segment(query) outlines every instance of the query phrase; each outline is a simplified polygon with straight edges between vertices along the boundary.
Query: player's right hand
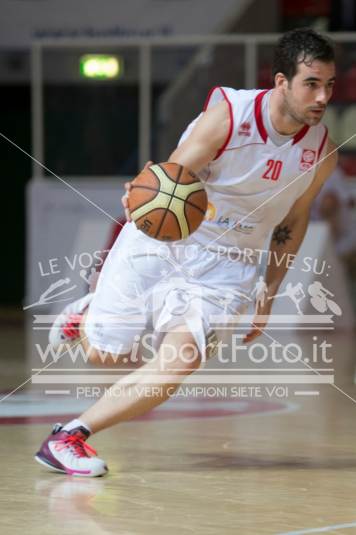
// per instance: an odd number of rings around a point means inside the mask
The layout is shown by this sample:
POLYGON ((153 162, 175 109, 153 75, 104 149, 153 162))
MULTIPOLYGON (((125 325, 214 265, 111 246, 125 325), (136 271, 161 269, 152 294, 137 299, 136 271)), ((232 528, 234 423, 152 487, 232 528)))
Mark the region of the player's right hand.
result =
POLYGON ((271 311, 273 299, 267 299, 263 306, 259 306, 256 312, 249 331, 245 335, 243 339, 243 343, 249 343, 253 340, 259 336, 264 333, 264 327, 266 327, 271 311))
MULTIPOLYGON (((121 201, 125 211, 125 215, 126 219, 128 222, 132 221, 130 214, 128 203, 129 193, 132 187, 132 183, 127 181, 124 185, 126 191, 124 195, 122 196, 121 201)), ((152 161, 148 161, 145 165, 143 169, 144 170, 154 164, 153 163, 152 161)))

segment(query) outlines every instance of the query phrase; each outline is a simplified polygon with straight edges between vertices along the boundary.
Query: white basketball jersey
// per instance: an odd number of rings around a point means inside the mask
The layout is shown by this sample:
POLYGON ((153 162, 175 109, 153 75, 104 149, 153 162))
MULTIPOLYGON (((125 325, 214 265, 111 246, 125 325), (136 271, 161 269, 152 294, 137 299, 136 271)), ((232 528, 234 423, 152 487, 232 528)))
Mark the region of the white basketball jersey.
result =
MULTIPOLYGON (((231 88, 216 87, 211 90, 203 111, 225 99, 228 103, 230 112, 230 130, 227 140, 215 159, 200 174, 208 195, 209 207, 205 220, 193 235, 192 239, 212 249, 217 249, 222 246, 228 249, 260 249, 271 231, 288 213, 293 204, 306 190, 313 180, 317 163, 322 156, 327 138, 327 128, 321 124, 311 127, 305 126, 289 141, 281 146, 276 146, 268 136, 262 112, 262 103, 267 91, 247 90, 235 90, 231 88)), ((188 126, 181 139, 180 143, 188 136, 198 118, 188 126)))

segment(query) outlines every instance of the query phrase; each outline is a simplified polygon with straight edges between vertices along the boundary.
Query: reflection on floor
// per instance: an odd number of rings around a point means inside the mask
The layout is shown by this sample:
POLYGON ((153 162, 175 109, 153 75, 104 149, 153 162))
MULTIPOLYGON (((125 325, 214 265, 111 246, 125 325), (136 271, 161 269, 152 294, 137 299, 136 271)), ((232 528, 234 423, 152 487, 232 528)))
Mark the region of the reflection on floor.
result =
MULTIPOLYGON (((289 385, 287 397, 269 396, 264 385, 262 398, 231 396, 194 397, 174 399, 146 418, 112 428, 93 437, 91 443, 108 462, 110 470, 108 477, 95 480, 77 479, 47 472, 32 460, 33 454, 50 428, 49 423, 34 423, 40 421, 54 421, 56 416, 69 416, 80 409, 82 401, 72 401, 60 409, 43 394, 44 388, 28 384, 15 395, 0 403, 0 468, 1 478, 0 501, 0 532, 6 534, 35 533, 39 535, 100 534, 220 534, 257 535, 316 532, 310 530, 320 528, 325 532, 344 534, 356 532, 356 387, 353 382, 355 356, 353 338, 349 332, 329 335, 335 371, 335 385, 289 385), (294 391, 319 390, 318 396, 296 396, 294 391)), ((24 346, 22 330, 8 327, 2 334, 1 389, 9 391, 26 380, 29 370, 23 359, 24 346)), ((290 332, 290 341, 298 335, 290 332)))

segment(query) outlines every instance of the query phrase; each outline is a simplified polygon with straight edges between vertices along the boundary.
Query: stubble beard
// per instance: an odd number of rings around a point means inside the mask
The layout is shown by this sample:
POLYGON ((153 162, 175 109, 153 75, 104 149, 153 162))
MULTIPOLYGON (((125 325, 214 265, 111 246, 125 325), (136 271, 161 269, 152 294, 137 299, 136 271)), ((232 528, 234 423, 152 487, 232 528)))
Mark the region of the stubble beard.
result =
POLYGON ((306 125, 311 126, 315 123, 309 119, 309 118, 304 115, 302 115, 296 111, 294 107, 290 104, 287 97, 285 95, 284 104, 285 112, 300 128, 306 125))

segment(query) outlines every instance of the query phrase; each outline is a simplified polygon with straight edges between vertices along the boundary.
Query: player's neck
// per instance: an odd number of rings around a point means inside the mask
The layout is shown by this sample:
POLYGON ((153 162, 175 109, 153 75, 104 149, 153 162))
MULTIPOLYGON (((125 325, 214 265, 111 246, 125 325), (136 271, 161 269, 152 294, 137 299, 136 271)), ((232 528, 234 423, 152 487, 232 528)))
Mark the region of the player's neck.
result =
POLYGON ((276 132, 282 135, 293 135, 297 133, 303 126, 300 122, 296 121, 288 112, 285 108, 283 100, 276 90, 274 88, 271 93, 269 104, 269 110, 271 122, 276 132))

